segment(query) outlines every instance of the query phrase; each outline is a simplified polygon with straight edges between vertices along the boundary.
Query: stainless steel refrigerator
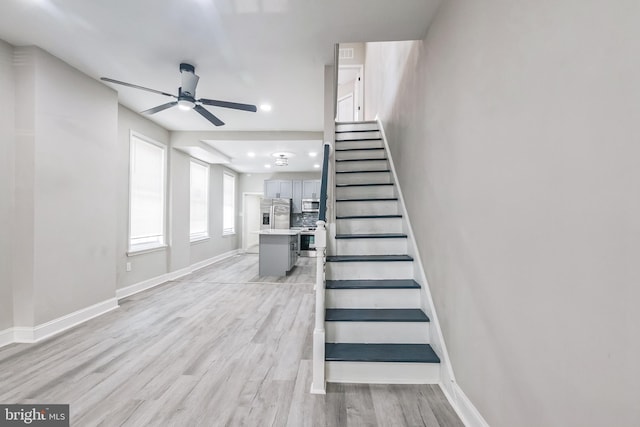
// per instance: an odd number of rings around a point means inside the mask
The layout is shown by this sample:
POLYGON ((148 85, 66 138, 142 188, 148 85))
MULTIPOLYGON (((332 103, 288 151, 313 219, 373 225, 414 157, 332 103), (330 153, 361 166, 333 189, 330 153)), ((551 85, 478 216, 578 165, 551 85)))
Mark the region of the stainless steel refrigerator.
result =
POLYGON ((263 198, 261 201, 261 230, 270 229, 290 229, 290 218, 292 201, 291 199, 277 198, 263 198))

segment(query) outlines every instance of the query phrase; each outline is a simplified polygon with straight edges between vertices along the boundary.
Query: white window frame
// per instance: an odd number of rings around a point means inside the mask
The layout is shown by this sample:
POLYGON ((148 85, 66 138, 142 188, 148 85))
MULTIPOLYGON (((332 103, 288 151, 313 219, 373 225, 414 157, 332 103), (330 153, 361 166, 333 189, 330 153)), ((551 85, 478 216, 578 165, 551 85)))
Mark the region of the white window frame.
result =
POLYGON ((130 130, 129 143, 129 162, 128 203, 129 207, 127 245, 128 249, 127 255, 129 256, 144 253, 160 250, 167 247, 167 233, 166 229, 167 219, 167 148, 165 144, 161 143, 133 130, 130 130), (163 200, 162 201, 162 232, 161 241, 150 243, 134 245, 131 244, 132 197, 132 185, 133 169, 134 165, 132 160, 134 147, 133 138, 136 138, 142 141, 153 145, 161 149, 163 154, 162 189, 163 200))
POLYGON ((191 230, 191 216, 189 224, 190 237, 190 241, 195 242, 204 240, 209 239, 210 223, 210 165, 195 158, 190 158, 190 188, 190 200, 189 198, 190 214, 191 212, 191 171, 192 163, 206 168, 206 229, 204 232, 192 233, 191 230))
POLYGON ((236 234, 237 211, 236 194, 237 176, 234 174, 225 170, 223 171, 222 190, 223 199, 222 208, 222 220, 223 236, 228 236, 236 234), (225 228, 224 220, 225 200, 225 194, 224 187, 225 175, 233 178, 234 187, 233 196, 233 228, 225 228))

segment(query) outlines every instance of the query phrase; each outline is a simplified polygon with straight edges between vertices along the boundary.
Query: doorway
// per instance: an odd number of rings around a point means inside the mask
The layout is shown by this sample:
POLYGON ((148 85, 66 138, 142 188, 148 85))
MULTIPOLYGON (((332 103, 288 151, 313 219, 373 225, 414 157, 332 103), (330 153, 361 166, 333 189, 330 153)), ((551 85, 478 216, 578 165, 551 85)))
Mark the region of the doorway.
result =
POLYGON ((261 193, 243 193, 243 219, 242 248, 247 253, 259 253, 259 241, 260 221, 260 204, 263 194, 261 193))
POLYGON ((363 73, 364 67, 361 65, 339 65, 338 70, 338 108, 337 121, 360 121, 364 120, 364 78, 363 73))

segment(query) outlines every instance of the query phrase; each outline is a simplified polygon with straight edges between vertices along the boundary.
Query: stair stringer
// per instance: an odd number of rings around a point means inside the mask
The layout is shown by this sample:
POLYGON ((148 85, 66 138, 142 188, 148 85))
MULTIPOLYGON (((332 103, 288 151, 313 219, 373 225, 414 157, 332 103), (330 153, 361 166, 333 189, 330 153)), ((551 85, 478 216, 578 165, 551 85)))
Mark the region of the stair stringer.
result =
POLYGON ((414 280, 421 285, 420 293, 421 295, 420 307, 431 320, 429 324, 430 332, 430 344, 440 358, 440 385, 448 396, 456 397, 459 389, 456 383, 455 378, 435 307, 426 275, 424 270, 406 206, 388 142, 384 129, 383 123, 376 114, 376 120, 383 142, 386 151, 392 182, 394 182, 402 219, 404 233, 408 235, 407 247, 409 256, 413 257, 414 280))

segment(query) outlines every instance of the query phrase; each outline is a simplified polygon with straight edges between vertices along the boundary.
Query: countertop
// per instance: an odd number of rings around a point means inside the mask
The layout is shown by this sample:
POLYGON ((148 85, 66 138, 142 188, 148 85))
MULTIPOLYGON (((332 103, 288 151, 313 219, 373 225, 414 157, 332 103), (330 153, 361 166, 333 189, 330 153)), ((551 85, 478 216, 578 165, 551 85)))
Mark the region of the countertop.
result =
POLYGON ((287 235, 291 236, 300 234, 301 230, 287 229, 270 229, 268 230, 262 230, 258 233, 261 235, 287 235))

